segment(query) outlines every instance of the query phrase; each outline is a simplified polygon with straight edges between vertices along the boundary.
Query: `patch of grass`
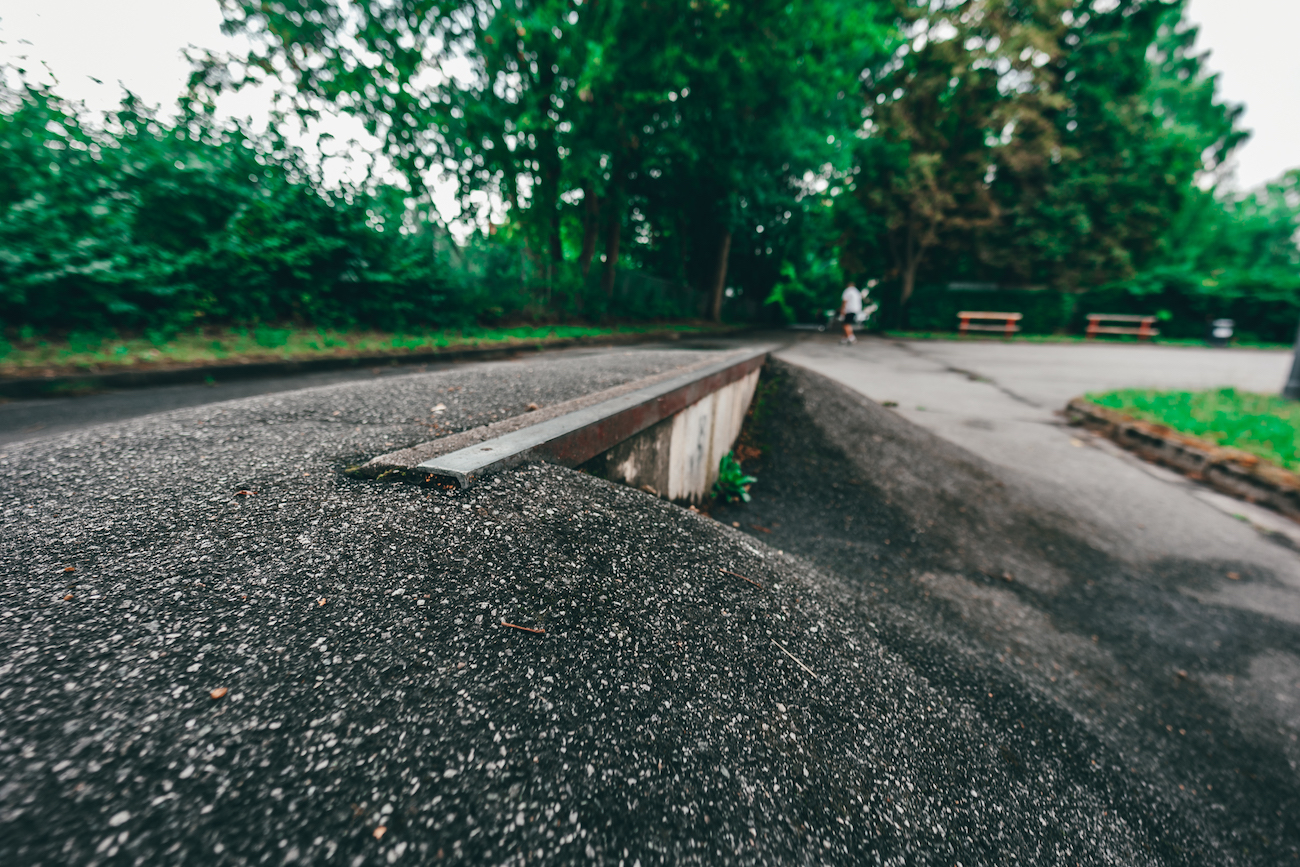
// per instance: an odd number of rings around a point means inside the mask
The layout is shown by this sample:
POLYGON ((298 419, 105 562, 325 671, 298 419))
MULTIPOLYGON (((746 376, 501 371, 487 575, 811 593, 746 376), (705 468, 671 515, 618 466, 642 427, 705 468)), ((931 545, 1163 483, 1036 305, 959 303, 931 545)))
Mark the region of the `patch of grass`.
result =
POLYGON ((198 329, 177 333, 151 332, 134 336, 76 333, 58 340, 24 331, 15 335, 12 343, 0 336, 0 376, 69 375, 90 372, 199 366, 221 363, 288 360, 365 355, 390 355, 398 357, 411 353, 484 346, 507 346, 518 343, 655 332, 704 333, 731 329, 699 323, 647 323, 610 326, 555 325, 392 332, 264 325, 198 329))
POLYGON ((1120 411, 1136 418, 1165 425, 1179 432, 1243 450, 1294 471, 1300 471, 1300 402, 1290 401, 1275 395, 1239 391, 1233 388, 1203 391, 1157 391, 1132 389, 1087 394, 1086 398, 1096 404, 1120 411))
MULTIPOLYGON (((1182 338, 1157 338, 1153 341, 1141 340, 1131 335, 1118 335, 1089 339, 1082 335, 1048 334, 1017 334, 1011 337, 1004 337, 990 332, 962 335, 956 332, 926 331, 886 331, 883 336, 895 339, 912 340, 943 340, 981 342, 999 341, 1003 342, 1102 345, 1111 344, 1155 344, 1165 346, 1205 347, 1208 343, 1204 339, 1182 338)), ((1278 350, 1289 350, 1293 348, 1291 344, 1244 340, 1232 340, 1228 346, 1235 348, 1278 350)))

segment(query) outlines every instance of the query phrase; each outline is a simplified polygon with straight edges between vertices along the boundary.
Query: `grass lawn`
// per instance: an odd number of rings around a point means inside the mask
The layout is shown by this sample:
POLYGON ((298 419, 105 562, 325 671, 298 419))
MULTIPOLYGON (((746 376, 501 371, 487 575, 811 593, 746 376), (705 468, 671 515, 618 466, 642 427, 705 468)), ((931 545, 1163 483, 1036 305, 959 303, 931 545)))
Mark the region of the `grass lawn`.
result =
POLYGON ((728 328, 694 323, 651 323, 638 325, 596 326, 531 326, 394 333, 370 330, 344 331, 327 329, 265 326, 197 329, 164 337, 160 335, 129 337, 74 334, 63 340, 33 338, 9 343, 0 338, 0 376, 16 377, 108 372, 130 369, 152 369, 250 362, 376 355, 402 356, 409 353, 478 347, 502 347, 519 343, 654 332, 707 333, 728 328))
POLYGON ((1289 401, 1275 395, 1244 392, 1226 388, 1212 391, 1155 391, 1131 389, 1087 394, 1086 398, 1096 404, 1119 411, 1136 418, 1165 425, 1179 432, 1249 452, 1293 471, 1300 471, 1300 402, 1289 401))
MULTIPOLYGON (((1034 334, 1017 334, 1008 338, 990 332, 962 335, 957 332, 925 331, 886 331, 885 336, 896 339, 913 340, 947 340, 988 342, 993 341, 1031 343, 1063 343, 1101 345, 1121 343, 1148 345, 1206 347, 1206 341, 1202 339, 1178 338, 1157 338, 1153 341, 1139 340, 1136 336, 1122 335, 1088 339, 1083 335, 1034 334)), ((1243 341, 1233 340, 1229 345, 1234 348, 1281 350, 1292 350, 1292 344, 1257 341, 1243 341)))

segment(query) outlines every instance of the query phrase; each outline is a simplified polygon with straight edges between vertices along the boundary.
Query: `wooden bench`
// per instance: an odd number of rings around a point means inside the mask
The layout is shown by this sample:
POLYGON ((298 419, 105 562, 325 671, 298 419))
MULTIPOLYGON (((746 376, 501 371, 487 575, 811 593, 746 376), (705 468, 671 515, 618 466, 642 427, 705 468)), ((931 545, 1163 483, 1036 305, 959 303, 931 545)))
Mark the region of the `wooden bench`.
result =
POLYGON ((1159 330, 1153 327, 1157 319, 1154 315, 1150 316, 1122 314, 1087 314, 1088 324, 1086 334, 1086 338, 1090 339, 1102 334, 1136 335, 1139 339, 1150 339, 1159 334, 1159 330), (1136 328, 1131 325, 1126 326, 1106 325, 1101 324, 1113 322, 1126 323, 1138 323, 1136 328))
POLYGON ((960 326, 959 333, 964 335, 971 331, 985 331, 1000 332, 1009 336, 1021 330, 1016 323, 1023 318, 1021 313, 1011 312, 962 311, 957 314, 960 319, 960 326), (1001 320, 1003 325, 977 324, 972 324, 972 320, 1001 320))

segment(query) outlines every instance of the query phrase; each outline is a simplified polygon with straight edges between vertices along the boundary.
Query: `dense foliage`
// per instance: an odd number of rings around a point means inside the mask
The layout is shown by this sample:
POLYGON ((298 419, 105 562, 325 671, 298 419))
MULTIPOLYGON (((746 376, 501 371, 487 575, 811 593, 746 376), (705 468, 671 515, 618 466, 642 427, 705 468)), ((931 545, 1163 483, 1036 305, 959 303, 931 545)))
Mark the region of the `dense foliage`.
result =
POLYGON ((101 125, 87 125, 75 110, 42 89, 28 86, 11 97, 0 135, 0 321, 40 329, 101 330, 109 326, 168 331, 201 322, 298 320, 333 326, 361 322, 398 326, 421 319, 426 309, 440 310, 450 318, 471 319, 482 310, 446 279, 447 269, 428 231, 403 232, 407 218, 400 194, 382 187, 373 195, 323 190, 299 155, 273 136, 253 137, 236 125, 216 127, 198 118, 170 127, 129 100, 101 125))
POLYGON ((246 36, 246 55, 202 57, 176 123, 165 123, 133 102, 94 123, 44 90, 23 85, 0 105, 0 322, 39 329, 172 329, 196 322, 288 321, 399 327, 499 319, 705 316, 811 320, 836 301, 845 276, 871 283, 887 325, 947 329, 962 306, 1022 310, 1029 331, 1077 329, 1085 312, 1160 312, 1165 334, 1199 336, 1207 318, 1230 315, 1249 336, 1287 340, 1300 313, 1300 174, 1241 198, 1214 186, 1242 132, 1237 109, 1218 102, 1178 0, 517 0, 384 0, 219 0, 229 29, 246 36), (305 118, 326 110, 355 115, 379 138, 390 174, 328 188, 313 165, 277 135, 214 120, 209 110, 221 92, 267 82, 282 89, 305 118), (454 185, 466 218, 492 229, 455 244, 430 203, 436 185, 454 185))
POLYGON ((212 58, 196 81, 199 96, 275 76, 295 89, 363 119, 417 191, 441 177, 459 186, 466 206, 483 190, 508 202, 512 223, 552 283, 571 261, 585 278, 599 249, 603 252, 602 289, 612 292, 615 264, 621 259, 700 290, 702 308, 718 319, 734 253, 742 282, 769 285, 776 274, 774 240, 800 207, 805 179, 845 164, 844 142, 860 124, 857 84, 862 70, 885 59, 893 15, 888 6, 832 0, 665 0, 577 2, 570 0, 520 0, 504 4, 475 0, 456 0, 434 7, 423 0, 371 4, 340 0, 271 3, 224 0, 228 23, 251 40, 253 51, 244 59, 212 58))
POLYGON ((1300 200, 1280 187, 1241 200, 1205 187, 1246 134, 1236 126, 1240 109, 1215 102, 1215 81, 1193 49, 1195 30, 1183 24, 1181 4, 1149 0, 1024 2, 1017 0, 972 0, 901 7, 915 37, 867 87, 870 136, 860 145, 854 196, 840 209, 848 262, 868 273, 884 274, 898 287, 885 318, 896 326, 951 329, 958 309, 1000 309, 1024 311, 1028 331, 1079 330, 1086 312, 1158 312, 1168 335, 1201 336, 1207 318, 1236 317, 1252 337, 1286 340, 1300 314, 1295 237, 1300 200))

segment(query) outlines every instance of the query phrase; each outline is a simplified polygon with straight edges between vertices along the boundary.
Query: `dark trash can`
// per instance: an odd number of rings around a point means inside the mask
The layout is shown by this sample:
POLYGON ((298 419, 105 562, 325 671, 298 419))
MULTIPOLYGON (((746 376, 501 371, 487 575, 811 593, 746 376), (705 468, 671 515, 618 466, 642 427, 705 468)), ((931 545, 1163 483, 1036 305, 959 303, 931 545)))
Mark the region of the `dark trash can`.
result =
POLYGON ((1213 346, 1226 346, 1232 338, 1234 331, 1234 320, 1230 319, 1217 319, 1212 321, 1207 339, 1208 343, 1213 346))

